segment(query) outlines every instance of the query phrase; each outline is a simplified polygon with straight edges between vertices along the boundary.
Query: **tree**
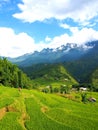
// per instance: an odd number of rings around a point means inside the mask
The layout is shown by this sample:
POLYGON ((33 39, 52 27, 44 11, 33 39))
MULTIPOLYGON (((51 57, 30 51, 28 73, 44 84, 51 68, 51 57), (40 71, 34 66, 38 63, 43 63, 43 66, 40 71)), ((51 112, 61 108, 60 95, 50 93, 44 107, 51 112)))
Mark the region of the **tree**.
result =
POLYGON ((87 102, 87 93, 82 93, 81 96, 82 97, 81 101, 85 103, 87 102))
POLYGON ((18 71, 18 86, 22 88, 22 75, 21 71, 18 71))
POLYGON ((22 88, 22 87, 25 88, 29 88, 29 87, 33 88, 33 86, 32 82, 28 76, 27 78, 27 75, 22 72, 18 67, 10 62, 5 58, 0 58, 0 84, 7 86, 14 87, 18 87, 18 86, 22 88))
POLYGON ((53 93, 53 89, 51 84, 49 88, 50 88, 50 93, 53 93))
POLYGON ((60 93, 68 93, 69 89, 69 87, 65 85, 61 85, 60 88, 60 93))
POLYGON ((54 93, 58 93, 59 92, 59 88, 57 87, 56 86, 53 90, 54 93))

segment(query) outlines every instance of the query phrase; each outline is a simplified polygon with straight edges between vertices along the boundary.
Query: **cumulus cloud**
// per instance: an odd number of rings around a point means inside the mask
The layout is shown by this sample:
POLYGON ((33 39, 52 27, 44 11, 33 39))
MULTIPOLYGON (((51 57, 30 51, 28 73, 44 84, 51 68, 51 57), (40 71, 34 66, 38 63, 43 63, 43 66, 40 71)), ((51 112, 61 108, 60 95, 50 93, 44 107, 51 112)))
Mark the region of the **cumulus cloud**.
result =
POLYGON ((71 36, 65 33, 65 34, 58 36, 53 37, 55 38, 51 38, 47 36, 46 37, 44 40, 39 43, 35 43, 34 39, 27 34, 23 32, 19 33, 20 34, 15 34, 14 30, 10 28, 2 28, 4 27, 0 28, 0 54, 1 56, 5 56, 16 57, 22 55, 26 53, 31 53, 32 51, 32 54, 35 50, 40 51, 44 48, 56 48, 61 46, 62 45, 66 45, 68 43, 78 43, 78 45, 80 45, 90 41, 97 40, 98 40, 98 32, 94 30, 91 28, 87 29, 89 28, 84 28, 80 30, 69 27, 72 31, 73 34, 71 36))
POLYGON ((77 29, 79 28, 73 27, 72 28, 70 27, 71 30, 73 34, 70 36, 68 34, 64 34, 60 36, 55 37, 52 39, 51 40, 51 41, 48 45, 48 47, 52 48, 56 48, 62 45, 66 45, 68 43, 76 43, 79 45, 77 46, 84 45, 86 44, 84 43, 91 41, 98 40, 98 32, 94 30, 91 28, 87 29, 89 28, 84 28, 80 30, 77 29))
POLYGON ((88 21, 94 17, 98 15, 98 0, 67 0, 41 0, 37 1, 33 0, 22 0, 23 3, 19 4, 18 5, 19 8, 21 12, 19 13, 15 12, 17 13, 13 14, 14 17, 24 21, 25 22, 29 22, 31 23, 37 21, 43 21, 47 19, 54 18, 59 20, 63 20, 67 18, 71 18, 75 21, 82 22, 88 21))
POLYGON ((13 57, 19 56, 23 54, 33 52, 31 51, 35 50, 35 48, 34 39, 29 36, 25 33, 23 32, 18 34, 14 34, 16 33, 10 28, 5 28, 1 27, 0 30, 0 55, 4 56, 8 56, 13 57))

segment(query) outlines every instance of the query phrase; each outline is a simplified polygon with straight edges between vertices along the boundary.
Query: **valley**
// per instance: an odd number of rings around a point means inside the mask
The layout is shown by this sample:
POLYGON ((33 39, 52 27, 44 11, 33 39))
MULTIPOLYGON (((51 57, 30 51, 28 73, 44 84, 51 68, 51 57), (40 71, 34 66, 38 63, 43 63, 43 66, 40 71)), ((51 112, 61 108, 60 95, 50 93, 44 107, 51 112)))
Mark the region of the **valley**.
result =
POLYGON ((98 126, 98 110, 97 112, 98 104, 98 50, 97 52, 98 46, 98 41, 94 42, 88 43, 90 49, 84 50, 82 47, 82 50, 75 45, 73 49, 68 43, 67 47, 63 46, 62 47, 63 50, 57 49, 58 51, 54 53, 53 50, 47 49, 40 52, 36 52, 32 55, 28 54, 14 59, 3 57, 0 58, 0 130, 93 130, 97 130, 98 126), (65 50, 69 48, 70 46, 70 51, 66 53, 65 50), (34 58, 35 54, 37 56, 34 58))
POLYGON ((0 130, 98 130, 98 0, 0 0, 0 130))

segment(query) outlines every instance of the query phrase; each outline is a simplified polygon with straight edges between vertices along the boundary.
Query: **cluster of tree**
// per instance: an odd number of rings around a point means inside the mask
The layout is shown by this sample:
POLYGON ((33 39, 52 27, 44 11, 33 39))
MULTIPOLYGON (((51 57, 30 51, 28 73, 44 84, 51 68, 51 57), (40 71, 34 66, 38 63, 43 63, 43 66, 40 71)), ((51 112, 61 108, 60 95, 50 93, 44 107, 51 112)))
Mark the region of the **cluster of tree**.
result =
POLYGON ((16 87, 27 88, 32 88, 32 81, 28 78, 26 74, 25 74, 15 65, 10 62, 5 58, 0 58, 0 84, 4 85, 5 86, 9 86, 14 87, 18 88, 16 87))
POLYGON ((22 68, 23 71, 32 79, 38 82, 37 83, 41 82, 40 83, 46 82, 45 83, 46 85, 51 84, 53 82, 70 82, 70 84, 73 84, 78 83, 76 81, 70 74, 62 64, 36 64, 38 65, 33 65, 29 67, 22 68))
MULTIPOLYGON (((72 88, 74 88, 78 91, 79 91, 81 87, 86 88, 87 88, 88 91, 98 91, 98 81, 97 83, 93 81, 91 82, 93 83, 86 83, 74 84, 73 83, 72 88), (96 85, 95 86, 95 84, 96 84, 96 85)), ((97 81, 98 79, 98 78, 96 79, 97 81)), ((93 80, 94 80, 94 79, 93 78, 93 80)))
POLYGON ((42 89, 42 92, 49 93, 58 93, 58 92, 62 94, 65 94, 70 92, 71 88, 71 87, 66 85, 62 85, 59 87, 52 87, 52 85, 50 85, 42 89))
POLYGON ((27 72, 28 77, 29 75, 31 79, 36 79, 42 77, 45 79, 58 80, 64 78, 68 78, 69 80, 69 75, 65 68, 64 68, 62 64, 36 64, 38 65, 34 65, 27 67, 21 68, 26 74, 27 72))

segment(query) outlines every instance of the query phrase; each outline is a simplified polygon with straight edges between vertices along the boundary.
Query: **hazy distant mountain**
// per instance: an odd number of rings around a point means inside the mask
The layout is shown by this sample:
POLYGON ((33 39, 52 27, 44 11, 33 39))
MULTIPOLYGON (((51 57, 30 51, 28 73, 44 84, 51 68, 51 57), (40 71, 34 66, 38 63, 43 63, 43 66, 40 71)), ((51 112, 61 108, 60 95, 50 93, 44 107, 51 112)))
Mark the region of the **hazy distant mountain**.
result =
POLYGON ((67 63, 65 63, 65 65, 68 70, 79 82, 83 82, 87 83, 90 82, 90 78, 92 74, 92 73, 98 66, 98 41, 93 41, 95 42, 90 42, 86 44, 89 46, 93 46, 93 48, 91 49, 80 58, 78 60, 67 63))
POLYGON ((15 58, 7 58, 12 62, 18 64, 20 66, 31 66, 32 64, 47 63, 54 63, 65 62, 72 61, 76 60, 80 58, 86 54, 91 50, 92 50, 92 49, 94 45, 89 43, 90 44, 87 44, 79 46, 78 44, 68 43, 65 45, 63 45, 55 49, 50 48, 46 48, 41 51, 40 52, 36 51, 35 52, 30 54, 26 54, 22 56, 15 58))
POLYGON ((98 41, 91 41, 93 42, 89 42, 84 45, 78 46, 77 44, 73 44, 69 43, 65 46, 66 45, 62 45, 61 47, 54 49, 49 49, 49 48, 41 50, 40 52, 36 51, 34 53, 30 54, 26 54, 20 57, 15 58, 13 59, 9 59, 13 62, 19 65, 19 66, 24 68, 24 72, 27 68, 27 70, 31 75, 31 71, 32 69, 35 73, 35 69, 37 71, 44 69, 42 70, 46 69, 42 67, 44 67, 43 64, 54 63, 63 63, 65 67, 72 75, 76 80, 82 83, 87 83, 91 82, 91 76, 94 71, 98 66, 98 41))

